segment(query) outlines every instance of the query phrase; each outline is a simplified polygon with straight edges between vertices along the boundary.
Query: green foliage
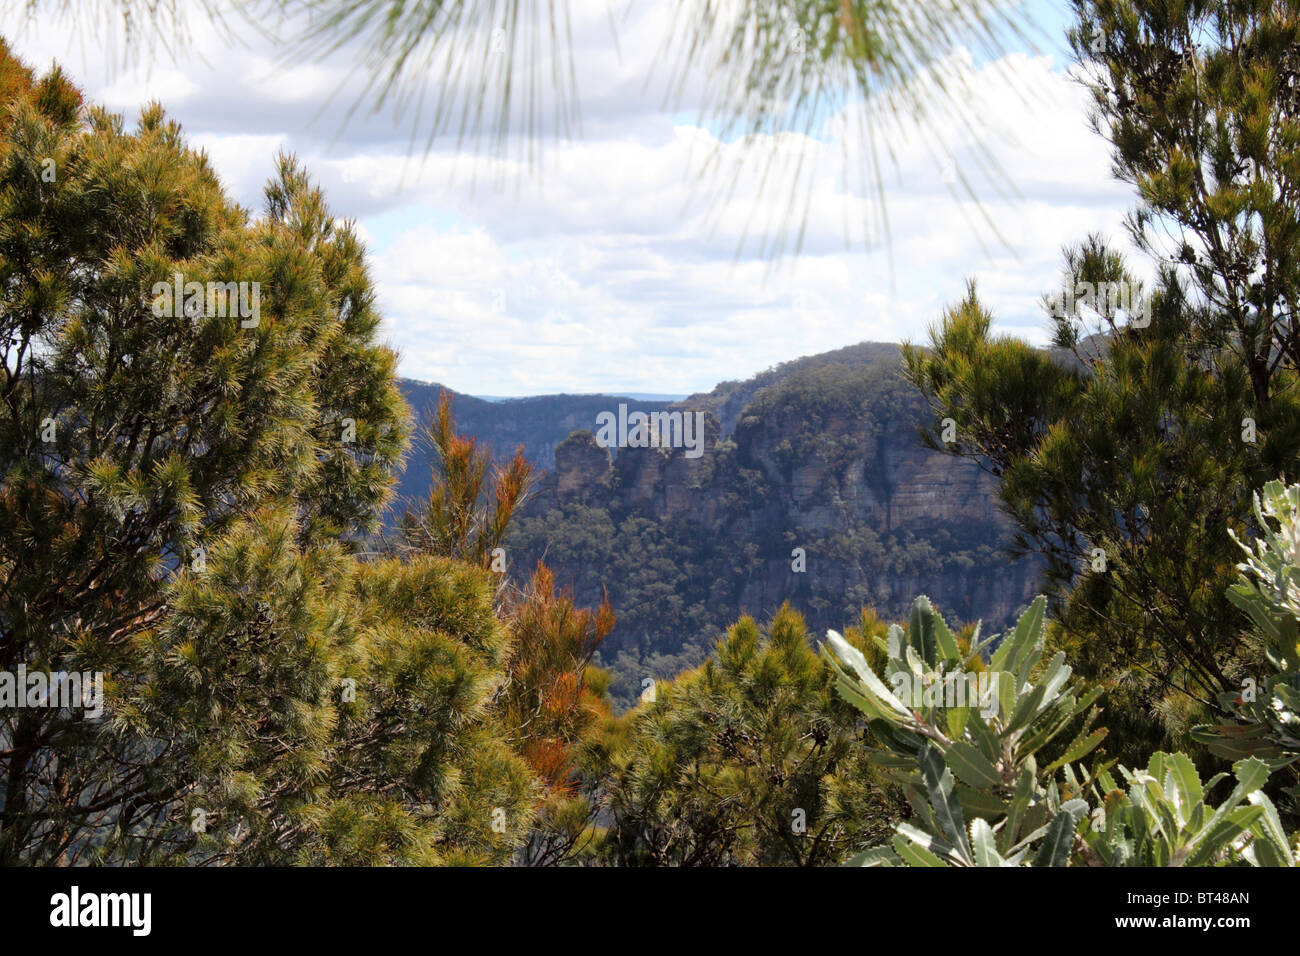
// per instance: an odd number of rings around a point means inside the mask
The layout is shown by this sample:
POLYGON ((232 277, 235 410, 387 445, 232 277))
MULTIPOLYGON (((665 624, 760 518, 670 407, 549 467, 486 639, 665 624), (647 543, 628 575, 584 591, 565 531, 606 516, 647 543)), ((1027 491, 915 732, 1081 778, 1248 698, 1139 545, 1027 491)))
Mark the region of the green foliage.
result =
POLYGON ((440 394, 436 416, 422 431, 435 464, 428 497, 414 508, 408 508, 401 523, 407 545, 419 551, 453 557, 487 568, 492 565, 503 542, 513 513, 527 496, 532 479, 532 466, 524 459, 521 446, 507 466, 493 466, 490 452, 479 448, 475 439, 456 434, 449 393, 440 394))
POLYGON ((1300 340, 1290 316, 1300 292, 1300 272, 1293 252, 1300 222, 1294 201, 1300 142, 1291 77, 1300 28, 1289 6, 1241 2, 1174 4, 1144 0, 1076 0, 1071 45, 1092 95, 1092 123, 1110 140, 1116 175, 1138 191, 1129 231, 1156 274, 1155 288, 1145 289, 1121 257, 1094 236, 1066 251, 1061 290, 1049 296, 1057 350, 1050 354, 989 334, 991 317, 973 294, 945 315, 927 350, 908 350, 908 374, 929 398, 937 421, 953 419, 957 441, 945 443, 936 425, 931 443, 984 463, 1001 480, 1000 497, 1020 529, 1016 550, 1044 555, 1059 601, 1064 643, 1082 672, 1111 694, 1115 753, 1135 764, 1157 747, 1198 751, 1190 728, 1222 713, 1221 699, 1264 665, 1255 642, 1241 631, 1239 613, 1227 595, 1237 557, 1228 532, 1250 520, 1249 490, 1294 470, 1300 446, 1300 340), (1071 298, 1081 290, 1123 290, 1082 306, 1071 298))
POLYGON ((285 833, 303 825, 304 814, 327 793, 327 750, 337 718, 334 702, 342 673, 340 654, 354 638, 355 621, 337 613, 349 568, 336 547, 304 550, 296 544, 296 523, 282 510, 255 515, 231 529, 211 551, 204 574, 183 574, 171 587, 169 612, 162 627, 141 637, 140 677, 123 689, 123 703, 112 709, 114 735, 147 752, 159 751, 147 765, 161 804, 153 815, 142 818, 128 801, 99 855, 110 862, 120 854, 151 862, 184 857, 194 841, 198 858, 228 856, 247 863, 285 862, 285 833))
MULTIPOLYGON (((528 764, 509 746, 507 730, 495 705, 515 641, 507 625, 492 614, 496 585, 488 573, 462 563, 431 555, 364 565, 356 586, 363 631, 353 654, 357 690, 354 704, 340 704, 329 813, 347 805, 354 793, 377 800, 384 813, 418 835, 389 843, 383 857, 338 862, 394 863, 501 864, 509 861, 531 825, 537 784, 528 764)), ((333 858, 337 848, 330 843, 308 847, 308 861, 333 858)))
POLYGON ((971 490, 972 507, 944 519, 901 512, 901 484, 928 464, 929 454, 915 449, 915 430, 923 420, 923 400, 901 375, 897 348, 872 344, 799 361, 742 383, 724 383, 701 403, 732 434, 732 441, 715 443, 696 463, 665 456, 657 449, 620 449, 609 481, 562 493, 544 484, 531 506, 511 524, 509 551, 527 562, 543 558, 562 581, 572 581, 577 600, 595 605, 607 592, 620 620, 602 649, 602 664, 614 672, 613 697, 623 707, 635 704, 642 677, 670 675, 701 663, 720 633, 749 608, 791 602, 817 632, 855 620, 865 605, 890 615, 905 615, 911 600, 909 580, 930 579, 937 598, 958 615, 971 616, 981 606, 996 608, 999 621, 1031 594, 1036 568, 1028 561, 1009 571, 997 558, 1006 525, 983 509, 977 469, 959 464, 955 479, 971 490), (804 549, 807 574, 792 569, 792 549, 804 549))
POLYGON ((1262 790, 1271 768, 1256 757, 1234 763, 1236 786, 1216 807, 1206 797, 1227 775, 1220 774, 1203 784, 1193 762, 1185 754, 1154 753, 1144 770, 1118 769, 1128 791, 1120 791, 1107 765, 1076 766, 1098 748, 1107 732, 1092 729, 1098 710, 1088 710, 1098 694, 1072 683, 1061 652, 1045 663, 1044 599, 1038 598, 1008 635, 964 648, 924 597, 919 597, 906 631, 896 625, 878 646, 887 653, 879 676, 860 650, 831 631, 824 652, 837 676, 839 692, 865 715, 882 748, 872 756, 906 790, 913 816, 896 824, 893 843, 870 848, 852 858, 849 865, 974 866, 1196 866, 1246 863, 1259 866, 1295 866, 1294 849, 1275 806, 1262 790), (984 672, 983 653, 991 649, 986 671, 998 676, 982 706, 958 705, 944 683, 953 673, 984 672), (1073 725, 1073 736, 1058 736, 1073 725))
POLYGON ((1081 859, 1091 865, 1124 866, 1204 866, 1243 861, 1260 866, 1295 866, 1295 858, 1275 807, 1261 788, 1270 774, 1267 765, 1254 757, 1233 764, 1236 785, 1218 808, 1207 805, 1205 795, 1227 774, 1219 774, 1203 785, 1192 761, 1185 754, 1154 753, 1145 770, 1121 770, 1128 792, 1121 791, 1108 771, 1099 774, 1095 783, 1096 807, 1082 833, 1081 859))
POLYGON ((887 640, 874 639, 886 655, 882 681, 861 651, 830 631, 824 653, 836 676, 838 691, 865 715, 880 746, 872 758, 905 788, 914 817, 897 825, 893 848, 874 848, 854 860, 875 865, 899 859, 915 865, 1017 865, 1032 858, 1035 865, 1062 865, 1068 857, 1069 839, 1087 806, 1078 797, 1083 784, 1070 773, 1065 791, 1047 778, 1058 768, 1082 760, 1100 744, 1106 731, 1092 729, 1099 711, 1092 707, 1099 693, 1080 691, 1061 652, 1045 662, 1044 598, 1035 601, 984 664, 983 655, 997 640, 975 638, 963 648, 925 596, 916 598, 907 629, 892 625, 887 640), (1055 758, 1039 769, 1039 757, 1057 739, 1068 740, 1055 758))
POLYGON ((604 779, 603 798, 609 821, 601 857, 623 865, 814 865, 834 862, 883 833, 891 798, 863 758, 854 712, 834 694, 832 674, 810 647, 802 618, 786 606, 775 615, 766 638, 751 619, 743 617, 717 646, 716 659, 656 687, 655 699, 607 725, 605 737, 589 746, 590 761, 604 779))
POLYGON ((1274 768, 1291 763, 1300 755, 1300 621, 1300 486, 1271 480, 1253 500, 1259 535, 1251 546, 1237 542, 1249 557, 1237 567, 1242 574, 1227 595, 1255 624, 1255 638, 1270 671, 1261 681, 1251 678, 1236 692, 1226 692, 1218 699, 1223 710, 1236 718, 1236 722, 1194 728, 1194 734, 1215 754, 1232 759, 1254 755, 1268 760, 1274 768))
POLYGON ((531 768, 511 747, 496 704, 513 648, 512 634, 493 612, 497 584, 485 571, 429 554, 362 563, 353 542, 375 527, 406 443, 408 415, 394 379, 395 356, 376 341, 379 319, 362 247, 350 223, 337 221, 299 164, 282 156, 256 221, 226 198, 204 155, 188 149, 178 126, 152 105, 129 133, 119 117, 88 107, 57 71, 39 81, 4 53, 0 57, 0 286, 0 349, 4 352, 0 455, 0 669, 103 671, 108 719, 95 722, 73 708, 6 708, 0 716, 0 861, 11 863, 501 863, 510 860, 532 823, 537 784, 531 768), (156 308, 154 285, 178 273, 187 281, 258 283, 260 314, 255 322, 211 308, 156 308), (45 158, 54 158, 55 176, 41 177, 45 158))
MULTIPOLYGON (((526 761, 537 782, 517 860, 525 866, 558 865, 588 854, 593 844, 596 803, 591 794, 593 782, 581 775, 575 753, 598 720, 608 715, 608 675, 591 665, 594 653, 616 621, 607 599, 595 610, 577 608, 567 590, 556 591, 553 573, 540 560, 530 580, 521 586, 511 586, 502 545, 513 515, 527 495, 532 481, 532 465, 523 458, 522 445, 507 466, 493 465, 491 452, 456 431, 450 394, 440 393, 436 415, 424 431, 433 461, 427 498, 403 514, 401 553, 419 557, 431 555, 467 562, 494 574, 498 613, 513 637, 508 656, 492 664, 505 670, 492 694, 493 715, 503 741, 526 761)), ((516 811, 511 832, 518 833, 520 817, 516 811)), ((444 737, 456 727, 443 728, 444 737)))
MULTIPOLYGON (((495 587, 487 574, 464 564, 429 556, 359 565, 332 549, 298 550, 287 514, 251 521, 214 551, 206 574, 182 576, 166 629, 147 644, 146 670, 151 676, 119 723, 166 744, 155 764, 161 784, 184 782, 183 801, 169 806, 148 842, 138 841, 138 859, 238 864, 391 865, 507 862, 531 822, 535 781, 525 762, 511 750, 492 708, 511 646, 509 631, 492 614, 495 587)), ((132 819, 118 820, 119 840, 132 832, 132 819)))
MULTIPOLYGON (((990 317, 973 294, 946 315, 929 352, 908 351, 909 374, 933 400, 937 415, 955 420, 957 442, 943 447, 939 428, 928 434, 932 444, 985 462, 1000 481, 999 496, 1018 527, 1012 553, 1037 553, 1046 558, 1049 579, 1059 587, 1064 644, 1085 675, 1107 688, 1116 710, 1127 716, 1116 744, 1124 759, 1137 761, 1161 743, 1182 742, 1214 693, 1231 686, 1236 669, 1249 663, 1240 642, 1237 612, 1222 595, 1230 579, 1231 542, 1223 525, 1238 518, 1244 481, 1254 481, 1261 469, 1256 447, 1241 441, 1241 421, 1251 413, 1247 380, 1222 352, 1194 360, 1184 350, 1188 332, 1182 295, 1171 285, 1155 298, 1151 328, 1119 330, 1072 363, 1012 340, 989 336, 990 317)), ((1073 282, 1109 281, 1098 273, 1077 273, 1073 282)), ((1104 257, 1094 252, 1079 261, 1104 265, 1104 257)))

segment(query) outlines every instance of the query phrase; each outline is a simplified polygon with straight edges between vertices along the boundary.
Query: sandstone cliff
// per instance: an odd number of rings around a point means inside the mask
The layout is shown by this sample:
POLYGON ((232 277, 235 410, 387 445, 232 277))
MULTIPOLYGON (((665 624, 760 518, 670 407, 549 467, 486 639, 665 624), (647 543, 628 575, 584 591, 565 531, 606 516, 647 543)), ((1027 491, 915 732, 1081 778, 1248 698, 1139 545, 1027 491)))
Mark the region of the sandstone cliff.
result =
POLYGON ((899 374, 897 347, 874 345, 853 355, 831 353, 821 362, 803 359, 796 368, 765 373, 766 384, 730 383, 673 407, 706 412, 706 452, 693 460, 680 448, 602 448, 593 434, 595 420, 565 440, 512 542, 525 561, 542 557, 589 602, 607 589, 621 620, 605 654, 625 679, 700 657, 725 625, 743 613, 762 617, 787 600, 807 616, 815 632, 852 623, 861 607, 869 604, 885 615, 901 615, 916 593, 928 593, 950 618, 1003 623, 1032 598, 1039 579, 1034 561, 1011 562, 1000 550, 1012 529, 997 507, 996 482, 976 465, 926 449, 916 434, 927 410, 899 374), (743 409, 734 409, 737 394, 747 398, 743 409))

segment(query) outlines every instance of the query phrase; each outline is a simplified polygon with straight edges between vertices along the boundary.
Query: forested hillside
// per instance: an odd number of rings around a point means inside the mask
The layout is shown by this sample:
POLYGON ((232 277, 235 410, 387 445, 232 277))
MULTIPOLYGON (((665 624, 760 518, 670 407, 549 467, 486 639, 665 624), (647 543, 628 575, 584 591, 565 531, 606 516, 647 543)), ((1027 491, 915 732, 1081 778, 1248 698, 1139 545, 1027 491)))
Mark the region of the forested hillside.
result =
MULTIPOLYGON (((913 595, 925 589, 952 617, 1003 623, 1036 592, 1038 563, 1009 560, 1002 551, 1010 528, 998 511, 994 482, 976 466, 924 448, 917 431, 926 413, 919 391, 902 379, 899 347, 885 343, 864 343, 820 355, 796 359, 743 381, 725 382, 670 408, 706 411, 708 443, 704 455, 691 460, 681 448, 601 448, 594 436, 598 412, 662 406, 603 396, 553 396, 492 403, 454 396, 457 430, 476 437, 500 456, 523 443, 526 454, 547 469, 508 537, 508 558, 520 569, 544 558, 562 584, 573 585, 579 603, 596 604, 607 590, 619 622, 602 647, 601 660, 614 672, 613 696, 623 706, 634 700, 645 679, 661 679, 700 662, 729 624, 744 612, 768 615, 787 600, 806 616, 813 632, 854 623, 864 605, 890 616, 903 615, 913 595), (566 428, 567 438, 548 448, 551 437, 566 428)), ((417 448, 399 486, 411 498, 427 493, 428 464, 417 448)), ((417 409, 433 387, 403 382, 410 404, 417 409)))

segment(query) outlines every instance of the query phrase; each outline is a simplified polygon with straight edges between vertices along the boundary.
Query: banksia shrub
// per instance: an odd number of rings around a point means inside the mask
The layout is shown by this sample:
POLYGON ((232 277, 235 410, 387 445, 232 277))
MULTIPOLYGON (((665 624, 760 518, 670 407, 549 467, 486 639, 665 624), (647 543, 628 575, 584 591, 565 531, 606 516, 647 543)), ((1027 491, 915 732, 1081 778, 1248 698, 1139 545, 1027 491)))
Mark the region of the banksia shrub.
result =
POLYGON ((1095 728, 1098 691, 1080 687, 1060 651, 1045 662, 1044 598, 1038 598, 1002 640, 975 638, 963 648, 924 596, 915 600, 907 630, 893 625, 886 640, 875 639, 885 653, 882 680, 859 650, 832 631, 823 652, 837 676, 840 693, 864 714, 879 745, 872 757, 906 790, 914 817, 896 824, 893 842, 864 850, 849 861, 855 865, 982 866, 1164 866, 1234 864, 1294 866, 1295 855, 1275 807, 1262 790, 1271 767, 1253 757, 1233 764, 1236 784, 1225 800, 1212 807, 1205 796, 1228 775, 1220 774, 1203 784, 1188 756, 1157 752, 1143 770, 1118 769, 1128 791, 1121 790, 1105 764, 1084 770, 1078 763, 1096 751, 1107 731, 1095 728))

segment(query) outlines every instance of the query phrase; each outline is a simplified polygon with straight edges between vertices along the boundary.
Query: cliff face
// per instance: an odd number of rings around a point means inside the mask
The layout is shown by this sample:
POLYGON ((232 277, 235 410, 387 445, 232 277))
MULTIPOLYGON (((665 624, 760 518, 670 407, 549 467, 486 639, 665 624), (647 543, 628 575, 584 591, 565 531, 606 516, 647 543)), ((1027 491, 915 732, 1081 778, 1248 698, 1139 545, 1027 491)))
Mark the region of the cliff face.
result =
MULTIPOLYGON (((974 462, 955 459, 922 446, 916 435, 917 414, 903 407, 881 436, 864 435, 863 420, 844 414, 829 417, 818 424, 818 438, 827 451, 793 455, 790 439, 798 430, 782 417, 748 416, 729 437, 711 416, 709 451, 698 460, 687 459, 680 450, 621 448, 614 463, 589 432, 578 432, 556 450, 556 469, 544 481, 529 514, 564 515, 567 506, 578 503, 607 511, 616 525, 628 516, 647 516, 658 524, 694 527, 709 541, 760 549, 760 558, 735 585, 732 612, 762 614, 789 599, 820 624, 843 628, 845 621, 820 613, 818 605, 849 593, 867 593, 881 612, 900 613, 921 592, 960 616, 1004 620, 1034 596, 1038 573, 1032 562, 1013 563, 995 553, 1013 529, 998 507, 996 482, 974 462), (888 540, 912 549, 909 562, 876 550, 888 540), (935 549, 945 545, 963 553, 964 560, 948 561, 935 549), (804 549, 805 571, 795 571, 794 548, 804 549), (977 549, 988 562, 978 567, 969 552, 977 549), (855 538, 872 546, 854 551, 855 538)), ((584 579, 587 570, 568 566, 571 578, 584 579)))
MULTIPOLYGON (((632 412, 660 409, 665 404, 604 395, 551 395, 490 401, 448 390, 452 400, 452 412, 459 432, 473 436, 501 457, 509 457, 521 444, 527 458, 541 468, 550 469, 555 465, 554 449, 573 431, 589 427, 599 412, 625 403, 632 412)), ((418 419, 427 420, 436 408, 443 386, 404 379, 399 383, 408 404, 418 419)), ((403 492, 427 491, 428 474, 417 454, 414 469, 408 468, 399 481, 403 492)))
POLYGON ((584 430, 576 431, 557 446, 554 454, 555 466, 553 479, 554 493, 566 499, 588 500, 601 496, 608 490, 612 476, 612 461, 609 450, 599 445, 591 433, 584 430))
POLYGON ((956 459, 921 446, 915 432, 916 417, 909 408, 899 408, 899 420, 886 422, 887 434, 872 442, 861 436, 862 422, 845 415, 837 415, 822 424, 826 445, 853 448, 854 454, 837 458, 815 452, 787 464, 783 454, 790 432, 783 423, 760 420, 741 430, 739 441, 739 466, 757 468, 770 483, 791 520, 806 527, 832 527, 846 522, 884 533, 939 521, 957 524, 984 523, 1006 527, 997 507, 997 484, 976 463, 956 459))
MULTIPOLYGON (((814 633, 853 624, 864 606, 899 619, 917 594, 928 594, 953 623, 980 618, 999 628, 1036 594, 1039 565, 1031 560, 1011 562, 1001 549, 1012 529, 997 507, 996 482, 976 465, 923 447, 917 429, 930 416, 917 393, 902 380, 897 346, 867 344, 789 364, 668 408, 705 415, 703 454, 692 458, 684 447, 603 447, 597 416, 616 410, 621 399, 586 396, 568 407, 557 399, 520 409, 547 417, 546 435, 575 422, 578 428, 556 443, 533 500, 514 523, 509 545, 516 569, 543 558, 582 603, 595 604, 607 591, 619 620, 600 657, 615 672, 615 696, 629 702, 645 676, 663 677, 700 661, 727 626, 746 612, 762 620, 787 600, 806 617, 814 633)), ((488 440, 498 431, 519 435, 518 422, 468 429, 458 410, 457 428, 488 440)), ((511 403, 492 403, 475 413, 509 415, 511 403)))

